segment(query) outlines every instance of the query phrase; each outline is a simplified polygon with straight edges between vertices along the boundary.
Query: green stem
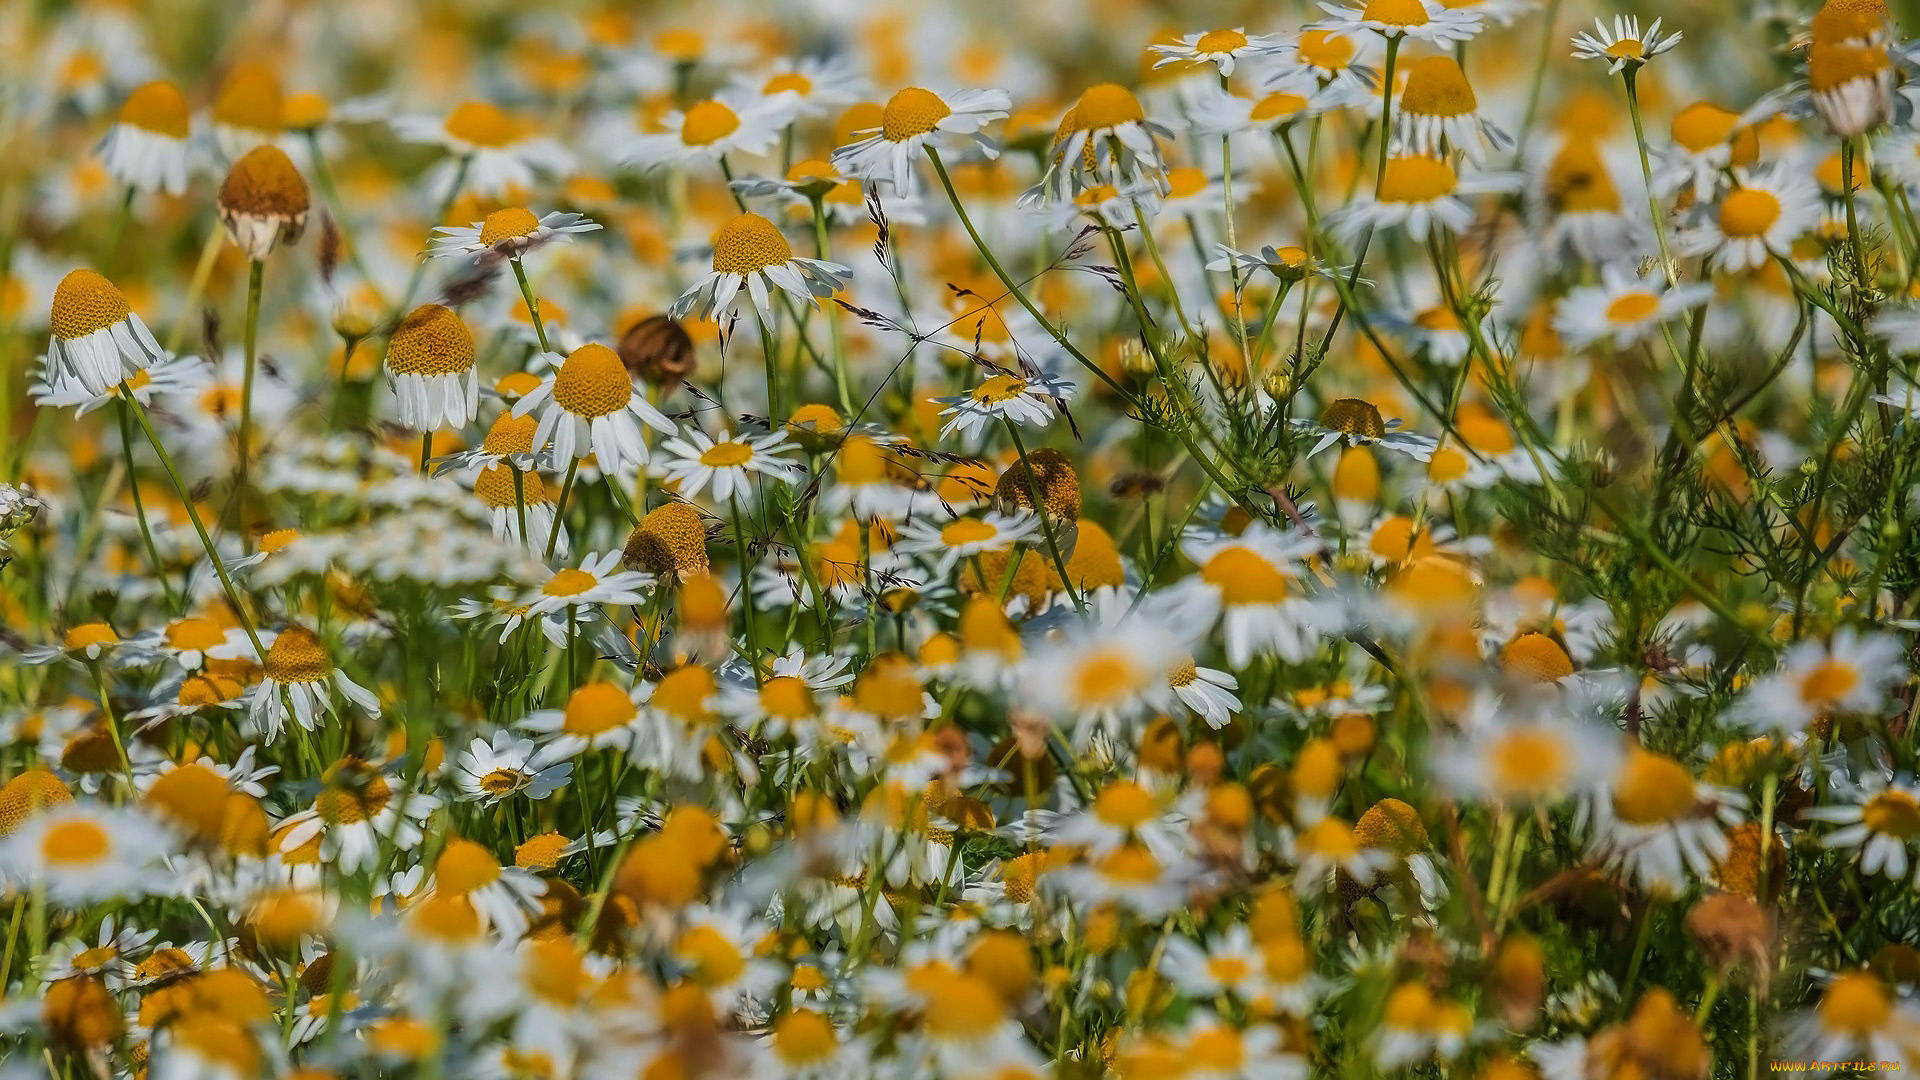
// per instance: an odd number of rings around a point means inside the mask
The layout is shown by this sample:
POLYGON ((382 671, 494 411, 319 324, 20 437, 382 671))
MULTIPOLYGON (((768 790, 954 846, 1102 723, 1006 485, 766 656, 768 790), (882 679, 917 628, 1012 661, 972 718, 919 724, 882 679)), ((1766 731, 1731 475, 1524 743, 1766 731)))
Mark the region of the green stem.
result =
POLYGON ((257 364, 257 334, 263 282, 264 262, 256 259, 250 265, 243 343, 244 366, 238 444, 238 478, 233 498, 244 550, 250 553, 252 543, 251 530, 247 527, 245 502, 249 479, 252 419, 251 407, 257 364))

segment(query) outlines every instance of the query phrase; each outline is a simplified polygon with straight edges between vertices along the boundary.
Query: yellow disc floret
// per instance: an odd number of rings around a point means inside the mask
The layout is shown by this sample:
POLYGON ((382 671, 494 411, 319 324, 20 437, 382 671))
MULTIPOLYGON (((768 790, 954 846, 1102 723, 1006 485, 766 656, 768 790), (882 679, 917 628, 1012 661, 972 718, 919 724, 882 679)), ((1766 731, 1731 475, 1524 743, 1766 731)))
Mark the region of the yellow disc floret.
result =
POLYGON ((420 305, 404 319, 391 337, 387 357, 388 368, 395 374, 431 376, 463 373, 474 367, 475 349, 473 336, 463 321, 452 309, 436 303, 420 305))
POLYGON ((887 141, 900 142, 916 136, 923 136, 936 130, 940 122, 951 115, 951 109, 937 94, 919 87, 907 87, 894 94, 886 104, 881 121, 881 133, 887 141))
POLYGON ((757 273, 770 266, 785 265, 793 259, 793 252, 790 244, 773 222, 758 214, 745 211, 720 228, 713 236, 712 268, 716 273, 747 275, 757 273))
POLYGON ((489 248, 503 241, 519 239, 530 236, 541 227, 538 218, 525 208, 510 207, 494 211, 484 219, 479 236, 479 242, 489 248))
POLYGON ((595 342, 580 347, 570 354, 556 376, 552 393, 555 402, 573 415, 591 418, 611 414, 627 406, 632 398, 632 383, 624 365, 612 349, 595 342))
POLYGON ((269 648, 264 664, 266 676, 279 683, 306 683, 322 681, 332 673, 333 667, 328 649, 314 632, 303 627, 291 626, 279 634, 269 648))
POLYGON ((120 123, 174 139, 187 139, 190 129, 190 112, 183 96, 175 85, 165 80, 158 80, 144 85, 132 91, 122 105, 118 117, 120 123))
POLYGON ((49 324, 54 335, 64 340, 73 340, 101 330, 127 319, 132 312, 126 297, 113 283, 97 272, 87 269, 76 269, 67 274, 55 288, 49 324))

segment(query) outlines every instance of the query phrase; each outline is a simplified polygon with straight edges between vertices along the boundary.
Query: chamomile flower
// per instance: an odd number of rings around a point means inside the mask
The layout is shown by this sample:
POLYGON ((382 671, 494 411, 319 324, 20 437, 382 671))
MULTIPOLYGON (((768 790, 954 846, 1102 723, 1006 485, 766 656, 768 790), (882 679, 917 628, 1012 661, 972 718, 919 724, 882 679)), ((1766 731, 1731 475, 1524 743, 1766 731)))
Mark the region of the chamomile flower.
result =
POLYGON ((1861 634, 1843 627, 1826 644, 1814 639, 1800 640, 1785 652, 1778 670, 1755 681, 1734 705, 1734 716, 1755 731, 1791 736, 1801 733, 1818 720, 1843 715, 1874 715, 1886 706, 1889 692, 1906 677, 1905 650, 1898 640, 1887 634, 1861 634))
POLYGON ((852 271, 841 264, 794 255, 791 244, 771 220, 751 212, 743 212, 716 231, 713 237, 711 271, 674 301, 669 313, 676 319, 692 314, 715 321, 730 310, 744 288, 762 325, 772 326, 774 312, 772 289, 776 288, 801 305, 811 305, 840 291, 852 276, 852 271))
POLYGON ((1111 82, 1088 87, 1060 122, 1048 151, 1046 173, 1026 201, 1033 202, 1044 198, 1067 199, 1080 192, 1097 187, 1149 188, 1157 192, 1164 189, 1166 167, 1157 142, 1173 140, 1172 129, 1147 119, 1140 101, 1130 90, 1111 82))
POLYGON ((615 549, 599 554, 588 553, 578 567, 564 567, 553 572, 535 593, 529 593, 529 616, 563 612, 578 615, 600 605, 636 605, 642 603, 654 580, 651 575, 621 568, 621 550, 615 549))
POLYGON ((805 475, 804 467, 782 456, 794 448, 783 430, 755 436, 724 434, 717 440, 698 428, 688 428, 682 436, 664 440, 660 449, 671 457, 660 469, 665 479, 676 484, 680 496, 690 499, 707 490, 715 503, 728 504, 737 498, 751 502, 757 489, 757 477, 796 485, 805 475))
POLYGON ((1423 240, 1434 232, 1459 233, 1471 225, 1475 217, 1464 196, 1509 190, 1516 186, 1517 178, 1501 174, 1461 175, 1446 158, 1402 150, 1389 158, 1376 191, 1360 197, 1333 215, 1339 233, 1353 241, 1369 231, 1403 227, 1414 240, 1423 240))
POLYGON ((248 713, 250 722, 270 740, 278 737, 284 727, 290 704, 293 717, 304 730, 314 731, 323 715, 337 714, 336 693, 372 716, 380 716, 380 699, 335 666, 330 648, 312 631, 295 624, 277 633, 263 632, 260 638, 267 651, 262 661, 262 680, 253 688, 248 713))
POLYGON ((662 118, 663 133, 635 136, 620 154, 622 162, 651 168, 686 165, 698 161, 716 162, 730 154, 760 154, 773 146, 786 119, 779 104, 766 100, 743 101, 743 95, 729 93, 690 105, 684 112, 675 111, 662 118))
POLYGON ((462 428, 477 415, 479 392, 472 333, 457 313, 441 304, 425 304, 415 309, 393 330, 385 360, 390 384, 396 396, 401 423, 416 430, 430 431, 443 427, 462 428))
MULTIPOLYGON (((1660 163, 1654 174, 1654 189, 1664 198, 1686 191, 1695 202, 1708 202, 1727 181, 1726 174, 1730 168, 1750 169, 1756 162, 1759 150, 1758 137, 1753 125, 1743 124, 1741 115, 1702 100, 1678 110, 1670 126, 1672 144, 1659 150, 1660 163)), ((1895 152, 1887 166, 1898 176, 1903 158, 1913 157, 1895 152)), ((1920 169, 1913 175, 1920 180, 1920 169)))
POLYGON ((1224 728, 1242 708, 1242 701, 1236 692, 1239 685, 1237 678, 1229 672, 1199 665, 1190 657, 1174 666, 1168 675, 1168 684, 1178 699, 1214 729, 1224 728))
POLYGON ((640 710, 635 694, 609 681, 593 681, 580 686, 572 691, 561 708, 531 712, 518 726, 545 738, 533 762, 536 767, 571 758, 601 747, 628 749, 640 728, 640 710))
POLYGON ((1860 870, 1870 876, 1883 874, 1896 881, 1905 880, 1920 858, 1920 787, 1894 780, 1880 773, 1870 773, 1857 784, 1842 787, 1841 801, 1809 808, 1803 813, 1807 819, 1839 826, 1819 837, 1824 848, 1857 848, 1860 870))
POLYGON ((1822 1061, 1870 1060, 1876 1062, 1895 1062, 1914 1052, 1916 1030, 1920 1030, 1920 1005, 1896 995, 1878 973, 1865 969, 1840 972, 1826 985, 1816 1006, 1792 1020, 1786 1032, 1791 1053, 1822 1061))
POLYGON ((1368 0, 1362 7, 1344 7, 1324 2, 1319 6, 1329 15, 1313 25, 1314 29, 1346 34, 1368 31, 1386 38, 1411 38, 1436 46, 1447 46, 1470 40, 1484 29, 1484 20, 1479 12, 1442 3, 1437 0, 1368 0))
POLYGON ((96 150, 104 167, 117 183, 141 192, 160 192, 178 196, 186 191, 189 167, 191 116, 185 100, 175 85, 164 80, 148 83, 131 92, 121 106, 117 119, 96 150))
POLYGON ((1159 68, 1174 64, 1213 64, 1221 76, 1232 76, 1238 59, 1269 55, 1281 49, 1284 40, 1276 35, 1248 35, 1242 27, 1185 34, 1172 43, 1155 43, 1148 48, 1159 56, 1153 67, 1159 68))
POLYGON ((1025 510, 1010 514, 992 511, 978 516, 961 516, 943 522, 925 515, 910 521, 903 534, 900 546, 901 552, 922 554, 935 561, 940 575, 949 574, 958 562, 989 552, 1005 551, 1031 537, 1039 528, 1039 516, 1025 510))
POLYGON ((916 190, 916 166, 924 150, 951 146, 957 136, 969 139, 990 159, 998 152, 982 133, 987 124, 1007 116, 1012 97, 1002 89, 967 90, 944 94, 911 85, 895 93, 887 102, 876 126, 865 130, 865 137, 834 150, 831 161, 841 173, 870 181, 890 183, 901 194, 916 190))
POLYGON ((54 392, 65 392, 75 385, 94 395, 102 395, 168 356, 126 299, 125 295, 105 277, 90 269, 76 269, 67 274, 55 289, 49 321, 51 337, 45 362, 46 383, 54 392))
POLYGON ((1691 878, 1705 876, 1725 857, 1729 848, 1726 829, 1741 820, 1746 801, 1739 793, 1697 781, 1687 767, 1669 756, 1634 747, 1621 759, 1611 778, 1584 803, 1581 816, 1591 829, 1590 850, 1640 889, 1660 895, 1683 892, 1691 878))
POLYGON ((1616 15, 1610 28, 1603 18, 1595 18, 1595 30, 1581 32, 1572 39, 1573 55, 1576 59, 1593 59, 1607 62, 1609 74, 1617 74, 1628 68, 1636 69, 1654 57, 1676 46, 1684 36, 1678 31, 1666 36, 1661 33, 1662 20, 1656 17, 1643 33, 1638 16, 1616 15))
POLYGON ((462 170, 467 188, 485 197, 504 199, 533 188, 541 176, 563 175, 574 170, 575 156, 556 140, 539 134, 532 123, 489 102, 469 101, 457 106, 444 117, 417 115, 396 117, 390 124, 402 141, 442 147, 458 161, 438 164, 425 179, 428 186, 437 191, 444 191, 462 170))
POLYGON ((957 430, 966 440, 975 440, 988 425, 997 425, 1004 419, 1029 427, 1044 427, 1051 422, 1059 405, 1074 391, 1071 384, 1052 375, 1036 371, 1018 374, 998 370, 965 394, 930 399, 948 407, 939 414, 946 418, 939 435, 944 439, 957 430))
POLYGON ((1652 335, 1661 323, 1707 303, 1715 294, 1712 284, 1700 283, 1671 288, 1638 276, 1621 266, 1603 267, 1601 284, 1575 287, 1555 306, 1554 327, 1568 346, 1580 349, 1599 341, 1608 341, 1615 350, 1624 349, 1652 335))
POLYGON ((1399 418, 1385 419, 1377 406, 1361 398, 1340 398, 1328 403, 1315 421, 1295 421, 1296 428, 1317 437, 1306 453, 1311 457, 1338 443, 1350 447, 1377 445, 1418 460, 1427 460, 1433 453, 1438 440, 1403 430, 1404 421, 1399 418))
POLYGON ((440 226, 435 229, 428 254, 430 258, 488 254, 517 259, 548 244, 570 242, 573 236, 603 229, 602 225, 580 214, 552 211, 538 217, 524 207, 509 207, 492 212, 484 220, 465 226, 440 226))
POLYGON ((1735 186, 1722 195, 1717 205, 1704 208, 1696 223, 1680 236, 1679 247, 1683 254, 1708 256, 1711 267, 1729 273, 1755 268, 1791 253, 1793 243, 1819 220, 1821 208, 1818 188, 1814 180, 1779 163, 1751 171, 1735 171, 1735 186))
POLYGON ((454 781, 462 800, 495 804, 516 796, 538 801, 551 795, 568 781, 574 769, 573 761, 563 761, 543 766, 534 765, 535 744, 503 730, 494 733, 491 741, 477 737, 459 755, 454 772, 454 781))
POLYGON ((431 889, 440 894, 464 897, 493 929, 509 940, 520 937, 527 930, 531 915, 540 911, 540 896, 545 886, 538 876, 518 866, 503 866, 486 847, 470 839, 455 837, 448 840, 433 865, 431 889))
POLYGON ((1256 523, 1235 537, 1208 538, 1190 534, 1181 544, 1182 551, 1200 570, 1174 587, 1167 596, 1172 609, 1197 626, 1221 625, 1229 666, 1243 669, 1257 653, 1272 652, 1293 663, 1305 660, 1317 646, 1326 616, 1301 592, 1301 560, 1319 547, 1312 538, 1279 532, 1256 523))
POLYGON ((140 812, 88 802, 66 802, 35 813, 0 841, 0 879, 21 891, 44 887, 46 898, 58 906, 78 908, 101 901, 138 898, 168 891, 169 879, 159 866, 171 848, 166 832, 140 812))
POLYGON ((1135 724, 1153 713, 1164 712, 1174 697, 1168 680, 1187 643, 1176 630, 1185 624, 1142 611, 1128 618, 1069 626, 1060 637, 1036 647, 1021 666, 1022 703, 1062 724, 1079 747, 1091 746, 1099 736, 1120 745, 1130 744, 1135 724))
POLYGON ((1436 773, 1453 791, 1490 802, 1515 805, 1552 804, 1608 781, 1622 756, 1622 742, 1616 733, 1597 724, 1550 712, 1532 713, 1502 710, 1485 701, 1480 707, 1467 712, 1463 730, 1444 745, 1436 762, 1436 773))
POLYGON ((61 387, 53 383, 49 362, 43 357, 39 377, 30 389, 34 402, 44 407, 73 407, 77 418, 120 399, 124 388, 143 406, 153 406, 157 401, 192 399, 205 389, 212 376, 207 366, 198 356, 164 356, 150 366, 135 372, 120 384, 99 393, 92 392, 79 382, 70 382, 61 387))
POLYGON ((321 776, 321 788, 310 807, 280 821, 273 834, 273 850, 288 862, 298 859, 333 865, 349 875, 372 864, 384 846, 394 851, 411 851, 423 840, 423 824, 439 806, 441 801, 385 768, 354 757, 342 758, 327 767, 321 776))
POLYGON ((1395 140, 1414 153, 1435 154, 1456 151, 1479 163, 1489 151, 1503 151, 1512 148, 1513 139, 1480 110, 1476 95, 1458 61, 1444 54, 1412 60, 1407 69, 1407 81, 1393 115, 1395 140))
POLYGON ((648 461, 649 453, 638 424, 642 423, 668 435, 677 430, 674 423, 634 390, 632 379, 618 354, 603 344, 587 343, 572 351, 539 385, 513 404, 512 415, 522 418, 538 410, 539 421, 531 443, 536 449, 550 444, 555 461, 570 462, 592 455, 603 469, 619 476, 648 461))
POLYGON ((846 58, 837 56, 825 58, 803 57, 796 61, 780 59, 768 70, 757 76, 737 75, 732 82, 733 91, 743 100, 752 99, 786 123, 803 118, 818 118, 861 100, 868 87, 857 66, 846 58))

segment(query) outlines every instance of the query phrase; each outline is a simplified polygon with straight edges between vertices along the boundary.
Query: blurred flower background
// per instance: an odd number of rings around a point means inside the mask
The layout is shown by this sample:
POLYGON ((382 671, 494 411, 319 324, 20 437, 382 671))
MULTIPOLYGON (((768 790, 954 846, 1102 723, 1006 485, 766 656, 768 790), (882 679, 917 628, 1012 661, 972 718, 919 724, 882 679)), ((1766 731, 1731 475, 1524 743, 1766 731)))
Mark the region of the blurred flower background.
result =
POLYGON ((0 926, 0 1077, 271 1077, 1469 1077, 1481 1080, 1698 1080, 1823 1061, 1920 1064, 1920 803, 1912 673, 1920 591, 1920 124, 1913 4, 1863 0, 1608 5, 1601 0, 579 4, 90 1, 0 7, 0 926))

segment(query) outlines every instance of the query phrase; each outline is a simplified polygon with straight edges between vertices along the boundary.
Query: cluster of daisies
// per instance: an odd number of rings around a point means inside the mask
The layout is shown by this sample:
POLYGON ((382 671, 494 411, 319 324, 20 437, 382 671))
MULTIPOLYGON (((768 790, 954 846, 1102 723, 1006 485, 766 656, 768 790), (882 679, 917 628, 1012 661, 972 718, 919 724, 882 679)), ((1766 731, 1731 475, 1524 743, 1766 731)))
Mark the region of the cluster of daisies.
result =
POLYGON ((0 1076, 159 1080, 1174 1077, 1457 1076, 1485 1080, 1681 1080, 1920 1063, 1920 215, 1920 53, 1882 0, 1681 5, 1656 17, 1558 0, 1389 0, 1225 7, 1200 28, 1145 0, 848 5, 720 0, 681 20, 624 6, 302 4, 220 23, 86 0, 7 11, 17 62, 0 75, 0 468, 0 1076))

